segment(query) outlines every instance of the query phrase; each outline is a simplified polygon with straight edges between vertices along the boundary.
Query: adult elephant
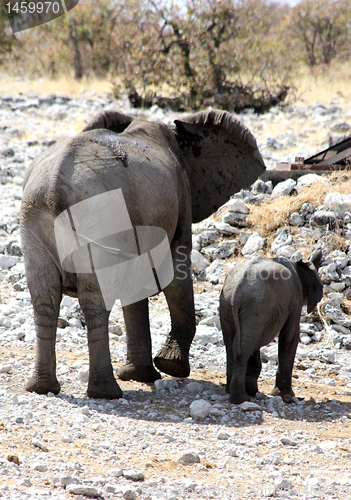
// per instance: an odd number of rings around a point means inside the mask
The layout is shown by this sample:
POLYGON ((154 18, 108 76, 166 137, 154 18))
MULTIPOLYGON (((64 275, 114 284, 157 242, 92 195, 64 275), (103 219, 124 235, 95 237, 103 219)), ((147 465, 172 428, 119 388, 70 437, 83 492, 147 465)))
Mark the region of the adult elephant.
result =
MULTIPOLYGON (((61 388, 56 376, 55 339, 60 303, 63 294, 77 297, 85 316, 87 328, 90 366, 87 396, 99 398, 118 398, 123 394, 113 375, 108 340, 108 321, 110 311, 106 308, 99 285, 94 274, 68 272, 61 264, 55 237, 54 224, 59 215, 83 201, 121 188, 133 228, 144 226, 161 228, 167 234, 173 259, 174 278, 164 290, 171 317, 171 330, 165 344, 154 359, 155 366, 161 371, 176 377, 189 376, 189 349, 195 333, 195 320, 190 256, 191 248, 191 224, 207 217, 239 190, 250 185, 266 169, 253 136, 243 124, 227 112, 213 110, 190 115, 175 121, 175 129, 158 122, 132 118, 115 111, 106 111, 99 115, 77 136, 57 143, 35 159, 26 172, 21 213, 21 237, 27 280, 33 304, 36 333, 36 353, 34 373, 26 385, 26 390, 41 393, 58 393, 61 388)), ((118 371, 119 379, 151 382, 161 377, 159 372, 153 367, 147 297, 123 308, 127 339, 127 362, 118 371)))

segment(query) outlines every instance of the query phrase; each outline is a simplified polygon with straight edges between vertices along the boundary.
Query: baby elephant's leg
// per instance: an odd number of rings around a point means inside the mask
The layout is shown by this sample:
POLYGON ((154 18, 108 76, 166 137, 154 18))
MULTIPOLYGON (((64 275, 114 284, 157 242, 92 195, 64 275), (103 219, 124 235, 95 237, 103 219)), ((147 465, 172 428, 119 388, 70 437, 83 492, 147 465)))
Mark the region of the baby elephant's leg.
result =
POLYGON ((278 350, 278 369, 276 375, 276 384, 272 392, 272 395, 280 395, 287 403, 292 402, 292 398, 294 395, 292 388, 292 373, 295 355, 299 339, 299 328, 300 310, 296 313, 292 313, 287 320, 282 329, 279 335, 278 350))
POLYGON ((246 373, 245 385, 246 391, 250 396, 255 396, 258 391, 258 385, 257 381, 261 371, 262 366, 260 354, 260 350, 258 348, 250 357, 247 364, 246 373))
POLYGON ((232 376, 230 384, 230 402, 234 403, 239 404, 245 401, 250 401, 250 397, 246 390, 245 386, 245 382, 248 357, 243 355, 239 357, 235 357, 232 372, 232 376))

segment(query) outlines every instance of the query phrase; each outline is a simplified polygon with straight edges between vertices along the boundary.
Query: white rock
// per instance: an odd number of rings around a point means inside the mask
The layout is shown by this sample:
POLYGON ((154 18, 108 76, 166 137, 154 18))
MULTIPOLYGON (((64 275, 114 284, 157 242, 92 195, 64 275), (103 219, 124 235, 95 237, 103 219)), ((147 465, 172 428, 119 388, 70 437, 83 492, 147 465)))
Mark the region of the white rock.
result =
POLYGON ((303 258, 302 254, 300 253, 302 252, 297 251, 296 250, 290 258, 291 261, 294 262, 298 262, 302 260, 303 258))
POLYGON ((117 477, 116 478, 123 476, 123 469, 119 468, 120 469, 114 469, 110 471, 109 470, 109 474, 113 477, 117 477))
POLYGON ((0 373, 11 373, 12 371, 12 366, 10 365, 3 364, 1 365, 0 366, 0 373))
POLYGON ((344 314, 342 310, 337 307, 334 307, 328 304, 324 307, 324 312, 326 316, 328 319, 332 319, 334 322, 339 324, 347 328, 351 328, 351 318, 344 314))
POLYGON ((4 255, 0 254, 0 269, 5 270, 9 269, 10 268, 16 264, 19 260, 19 257, 7 255, 4 255))
POLYGON ((84 369, 79 372, 79 380, 84 383, 87 383, 89 379, 89 369, 84 369))
POLYGON ((277 465, 281 462, 281 455, 273 453, 269 453, 271 454, 267 454, 264 458, 263 456, 263 462, 265 463, 277 465))
POLYGON ((346 285, 345 283, 341 282, 342 283, 332 282, 329 286, 336 292, 340 292, 344 290, 346 285))
POLYGON ((289 222, 291 225, 300 226, 301 226, 304 224, 304 220, 298 212, 293 212, 290 217, 289 222))
POLYGON ((347 212, 351 212, 351 195, 342 194, 337 192, 332 193, 330 191, 326 196, 323 203, 326 207, 334 212, 337 216, 342 217, 347 212))
POLYGON ((94 487, 85 485, 70 484, 66 486, 66 492, 71 494, 89 496, 95 498, 103 497, 103 495, 101 491, 94 487))
POLYGON ((42 442, 35 438, 33 438, 32 441, 33 446, 37 447, 43 451, 46 452, 48 452, 48 449, 42 442))
POLYGON ((210 264, 209 260, 205 257, 198 251, 193 249, 191 252, 191 260, 193 269, 197 272, 199 272, 209 266, 210 264))
POLYGON ((329 254, 327 258, 331 258, 335 263, 338 266, 342 269, 343 269, 347 266, 349 259, 345 252, 339 251, 340 250, 335 250, 329 254))
POLYGON ((283 257, 289 259, 293 256, 295 252, 294 248, 290 245, 283 245, 276 251, 276 255, 279 257, 283 257))
POLYGON ((314 182, 319 181, 325 182, 325 179, 320 176, 321 175, 313 174, 307 174, 298 178, 297 183, 297 189, 300 190, 300 188, 304 188, 303 187, 312 185, 314 182))
POLYGON ((202 324, 202 325, 198 324, 196 330, 195 342, 197 342, 201 344, 201 345, 205 345, 209 343, 217 343, 219 340, 219 332, 216 326, 212 327, 207 325, 202 324))
POLYGON ((275 254, 280 247, 288 245, 291 245, 293 240, 288 228, 282 227, 277 231, 277 235, 272 243, 271 248, 271 253, 275 254))
POLYGON ((215 284, 219 282, 220 278, 225 275, 225 265, 222 259, 215 259, 206 269, 206 279, 211 282, 215 284))
POLYGON ((68 323, 70 324, 68 325, 72 327, 81 328, 79 329, 83 328, 82 324, 80 320, 76 318, 72 318, 70 319, 69 319, 68 323))
POLYGON ((324 378, 323 381, 324 384, 327 385, 332 386, 336 386, 336 381, 334 379, 330 378, 324 378))
POLYGON ((134 481, 144 481, 144 475, 142 471, 136 470, 130 469, 132 470, 124 470, 123 472, 123 476, 127 479, 134 481))
POLYGON ((226 415, 226 413, 225 411, 220 409, 216 407, 212 407, 209 414, 212 416, 218 417, 222 417, 226 415))
POLYGON ((234 227, 229 224, 223 222, 213 221, 213 224, 216 229, 222 233, 226 235, 233 234, 239 234, 240 232, 240 230, 239 229, 234 227))
POLYGON ((177 389, 179 386, 179 382, 177 380, 173 379, 167 379, 163 381, 165 382, 164 383, 165 389, 171 390, 172 389, 177 389))
POLYGON ((212 259, 222 259, 230 257, 234 252, 237 246, 236 240, 225 240, 210 246, 204 248, 202 251, 212 259))
POLYGON ((191 382, 186 385, 186 390, 191 393, 193 394, 197 394, 202 392, 204 390, 204 386, 201 384, 197 382, 191 382))
POLYGON ((283 436, 280 440, 283 445, 290 446, 297 446, 297 441, 291 439, 291 438, 283 436))
POLYGON ((220 319, 218 315, 212 315, 202 319, 199 323, 199 325, 204 325, 213 327, 214 326, 219 329, 220 329, 220 319))
POLYGON ((63 434, 61 437, 61 441, 65 443, 73 443, 74 441, 74 440, 71 435, 67 434, 63 434))
POLYGON ((249 401, 245 401, 239 405, 239 408, 243 411, 252 411, 261 410, 261 407, 257 404, 249 401))
POLYGON ((4 316, 0 316, 0 326, 2 326, 6 328, 11 328, 12 324, 10 319, 8 317, 4 316))
POLYGON ((154 382, 155 389, 158 391, 158 390, 162 390, 165 389, 166 385, 165 387, 165 381, 161 379, 159 379, 154 382))
POLYGON ((114 325, 109 326, 109 330, 113 335, 120 336, 124 333, 123 332, 121 325, 117 324, 112 324, 114 325))
POLYGON ((338 446, 338 443, 336 441, 330 440, 326 440, 321 442, 320 441, 319 446, 320 446, 322 450, 327 451, 334 449, 338 446))
POLYGON ((217 439, 220 440, 228 440, 230 436, 225 432, 224 431, 220 431, 217 435, 217 439))
POLYGON ((104 488, 106 492, 112 493, 116 493, 117 489, 117 486, 109 483, 107 483, 104 488))
POLYGON ((205 400, 201 399, 192 402, 189 408, 190 410, 190 415, 193 419, 198 420, 202 420, 206 418, 209 414, 212 407, 211 403, 205 400))
POLYGON ((90 410, 88 406, 85 406, 81 408, 80 411, 83 415, 89 416, 90 414, 90 410))
POLYGON ((48 468, 45 464, 38 463, 40 464, 34 464, 34 470, 41 472, 45 472, 49 469, 48 468))
POLYGON ((228 454, 232 457, 237 457, 238 455, 237 448, 238 447, 234 446, 229 450, 228 454))
POLYGON ((292 489, 292 481, 289 479, 283 478, 279 478, 276 483, 276 487, 279 489, 288 491, 292 489))
POLYGON ((242 249, 241 253, 245 256, 249 256, 263 249, 263 248, 265 244, 265 239, 259 234, 261 233, 252 233, 254 234, 250 235, 246 243, 242 249))
POLYGON ((242 200, 238 199, 231 199, 224 205, 227 206, 232 211, 244 214, 248 214, 249 212, 249 210, 247 206, 242 200))
POLYGON ((135 500, 137 499, 137 495, 135 491, 133 490, 127 489, 123 494, 123 498, 127 500, 135 500))
POLYGON ((184 465, 189 465, 195 463, 200 463, 200 458, 198 454, 194 451, 188 451, 186 452, 181 454, 177 461, 181 464, 184 465))
POLYGON ((78 479, 71 476, 63 476, 61 477, 60 478, 60 484, 65 487, 70 484, 80 484, 80 482, 78 479))
POLYGON ((296 183, 297 182, 292 179, 286 179, 288 180, 279 183, 274 187, 272 193, 272 197, 284 196, 288 196, 294 188, 295 190, 296 188, 296 183))

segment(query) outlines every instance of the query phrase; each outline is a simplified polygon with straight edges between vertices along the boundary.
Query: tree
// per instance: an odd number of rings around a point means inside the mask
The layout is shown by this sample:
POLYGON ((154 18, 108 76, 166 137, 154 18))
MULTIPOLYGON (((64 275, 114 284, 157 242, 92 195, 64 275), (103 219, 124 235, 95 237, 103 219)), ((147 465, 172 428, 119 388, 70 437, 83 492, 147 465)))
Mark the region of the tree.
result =
POLYGON ((337 57, 341 55, 343 51, 348 50, 351 39, 350 27, 351 15, 351 7, 348 0, 303 0, 296 8, 296 21, 299 34, 302 40, 306 55, 308 65, 312 69, 319 64, 324 64, 328 65, 337 57))
POLYGON ((11 30, 8 19, 5 9, 4 3, 1 1, 0 8, 0 64, 2 64, 6 56, 11 52, 13 47, 16 42, 16 38, 11 32, 11 30))

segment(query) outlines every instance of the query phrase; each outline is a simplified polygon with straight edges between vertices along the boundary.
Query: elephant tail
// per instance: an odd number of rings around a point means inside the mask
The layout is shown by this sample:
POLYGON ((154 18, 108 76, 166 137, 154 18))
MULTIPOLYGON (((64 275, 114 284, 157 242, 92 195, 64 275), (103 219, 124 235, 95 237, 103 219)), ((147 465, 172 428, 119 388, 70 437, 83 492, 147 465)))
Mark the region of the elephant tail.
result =
POLYGON ((241 330, 239 316, 239 312, 237 308, 233 308, 233 313, 234 333, 235 331, 233 344, 234 350, 234 352, 236 352, 238 357, 242 356, 241 355, 241 330))

